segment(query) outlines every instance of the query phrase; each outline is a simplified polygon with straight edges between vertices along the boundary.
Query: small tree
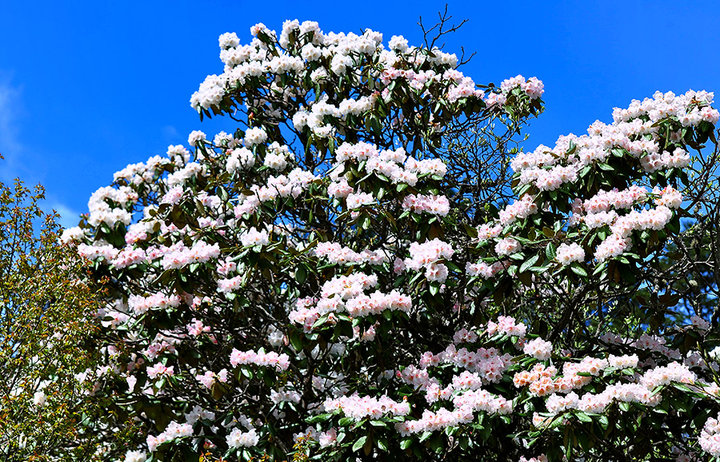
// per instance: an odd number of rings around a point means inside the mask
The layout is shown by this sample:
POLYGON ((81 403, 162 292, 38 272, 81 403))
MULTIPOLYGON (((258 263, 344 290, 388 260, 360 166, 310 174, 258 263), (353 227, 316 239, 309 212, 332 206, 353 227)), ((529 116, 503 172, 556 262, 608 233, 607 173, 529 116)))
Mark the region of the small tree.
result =
POLYGON ((98 441, 93 435, 85 434, 83 423, 98 411, 87 398, 93 387, 94 358, 99 356, 89 348, 89 341, 96 324, 90 319, 97 309, 96 299, 83 281, 81 261, 74 250, 60 245, 59 237, 60 227, 56 222, 57 214, 43 212, 39 205, 45 194, 40 186, 31 191, 17 179, 13 188, 0 182, 0 377, 0 459, 10 461, 75 459, 87 460, 96 453, 98 441))
MULTIPOLYGON (((190 133, 191 151, 181 146, 116 173, 114 184, 93 194, 88 218, 67 234, 101 277, 110 278, 105 337, 112 352, 100 392, 117 395, 116 407, 143 430, 125 461, 210 457, 333 460, 386 458, 468 460, 581 457, 587 460, 655 460, 669 455, 718 454, 718 399, 716 302, 716 254, 692 252, 713 236, 715 225, 707 217, 717 206, 713 170, 714 125, 719 118, 709 93, 660 94, 613 113, 612 124, 594 123, 585 136, 562 136, 556 145, 525 154, 513 148, 524 122, 542 111, 542 82, 517 76, 498 85, 479 86, 456 69, 463 61, 434 47, 431 37, 419 48, 396 36, 384 48, 381 34, 368 30, 361 35, 323 33, 315 22, 287 21, 279 36, 260 23, 252 28, 253 42, 242 46, 234 33, 220 36, 224 74, 209 76, 190 101, 202 117, 227 115, 241 126, 231 134, 190 133), (688 270, 702 276, 702 285, 684 281, 688 270)), ((443 34, 449 18, 443 17, 437 33, 443 34)))

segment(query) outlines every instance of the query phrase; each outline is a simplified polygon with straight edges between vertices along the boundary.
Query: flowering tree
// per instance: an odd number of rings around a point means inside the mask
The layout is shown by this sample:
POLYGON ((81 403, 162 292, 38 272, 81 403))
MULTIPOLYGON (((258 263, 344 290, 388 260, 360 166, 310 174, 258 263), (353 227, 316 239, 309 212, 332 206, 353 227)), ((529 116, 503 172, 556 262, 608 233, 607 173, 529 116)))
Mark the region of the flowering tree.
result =
POLYGON ((81 280, 82 262, 75 252, 69 252, 59 246, 60 226, 55 222, 57 215, 43 212, 39 205, 44 196, 41 186, 32 191, 17 180, 13 187, 0 182, 0 377, 0 458, 4 461, 42 461, 74 458, 89 461, 101 442, 81 423, 99 413, 99 401, 86 399, 94 386, 88 375, 88 368, 94 368, 93 358, 98 356, 87 347, 94 324, 89 317, 97 308, 95 297, 81 280))
POLYGON ((279 35, 259 23, 251 29, 253 41, 243 46, 234 33, 219 37, 224 73, 207 77, 190 101, 202 118, 227 115, 239 128, 210 138, 198 130, 189 135, 190 149, 180 146, 116 173, 113 184, 92 194, 88 218, 65 235, 92 264, 97 277, 108 278, 110 295, 102 312, 107 365, 99 393, 114 395, 118 414, 131 419, 140 430, 135 446, 122 450, 125 462, 185 458, 344 460, 392 457, 455 460, 558 460, 580 456, 587 460, 647 460, 720 456, 717 282, 717 202, 715 124, 719 118, 710 93, 661 94, 614 111, 612 124, 593 123, 585 136, 561 136, 556 145, 520 153, 514 144, 525 120, 542 112, 542 82, 520 76, 482 87, 458 70, 461 60, 432 46, 413 47, 396 35, 385 48, 380 33, 367 30, 362 35, 323 33, 315 22, 287 21, 279 35))

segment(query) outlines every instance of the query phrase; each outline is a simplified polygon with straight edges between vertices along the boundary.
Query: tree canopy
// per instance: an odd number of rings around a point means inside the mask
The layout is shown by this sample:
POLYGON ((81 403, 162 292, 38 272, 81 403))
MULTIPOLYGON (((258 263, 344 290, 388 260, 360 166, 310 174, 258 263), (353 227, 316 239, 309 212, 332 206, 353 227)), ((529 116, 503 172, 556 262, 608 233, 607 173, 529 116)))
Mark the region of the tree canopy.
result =
POLYGON ((197 130, 190 134, 187 147, 170 145, 167 154, 129 165, 90 198, 90 214, 64 235, 90 263, 94 281, 106 281, 101 340, 104 364, 96 393, 109 398, 117 427, 131 442, 113 450, 127 462, 186 460, 350 460, 356 459, 501 460, 689 460, 720 455, 717 292, 718 156, 712 92, 661 93, 613 111, 611 123, 594 122, 584 136, 561 135, 554 147, 540 146, 528 153, 518 149, 526 120, 543 112, 543 83, 536 78, 512 77, 498 84, 478 85, 461 71, 464 60, 435 47, 435 38, 452 29, 445 18, 418 47, 395 35, 384 46, 382 33, 324 33, 316 22, 287 21, 279 34, 258 23, 247 46, 233 32, 219 36, 223 73, 209 76, 189 101, 202 118, 227 116, 237 129, 210 137, 197 130))
POLYGON ((95 455, 101 442, 88 429, 89 420, 101 409, 88 399, 93 390, 97 353, 93 351, 92 336, 96 326, 93 317, 98 307, 96 298, 86 283, 82 262, 74 250, 60 245, 60 227, 56 222, 57 214, 44 212, 41 207, 44 194, 43 188, 28 189, 19 179, 11 186, 0 182, 0 377, 0 458, 9 462, 34 460, 41 461, 71 458, 88 460, 95 455))

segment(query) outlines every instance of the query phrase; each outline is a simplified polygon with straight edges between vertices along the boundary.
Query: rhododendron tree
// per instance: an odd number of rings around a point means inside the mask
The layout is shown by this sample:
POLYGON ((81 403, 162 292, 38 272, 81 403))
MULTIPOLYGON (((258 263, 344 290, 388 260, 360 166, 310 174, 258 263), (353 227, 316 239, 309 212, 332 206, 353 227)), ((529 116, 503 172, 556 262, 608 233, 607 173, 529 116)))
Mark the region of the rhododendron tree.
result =
POLYGON ((561 136, 555 145, 526 152, 516 149, 524 122, 543 111, 541 80, 516 76, 496 85, 478 85, 461 71, 463 60, 431 46, 410 46, 405 38, 365 30, 361 35, 324 33, 315 22, 286 21, 279 33, 259 24, 250 29, 253 37, 245 46, 233 32, 219 36, 223 73, 209 76, 189 101, 202 117, 228 116, 236 125, 231 133, 191 132, 187 144, 116 172, 113 184, 92 194, 88 217, 64 235, 90 263, 97 277, 109 280, 107 305, 102 309, 106 362, 98 393, 115 396, 116 412, 140 428, 133 446, 118 448, 118 458, 130 461, 212 458, 249 459, 342 460, 388 458, 462 460, 624 460, 689 459, 720 455, 718 366, 716 221, 715 128, 719 117, 710 92, 662 93, 614 111, 611 123, 594 122, 583 136, 561 136))

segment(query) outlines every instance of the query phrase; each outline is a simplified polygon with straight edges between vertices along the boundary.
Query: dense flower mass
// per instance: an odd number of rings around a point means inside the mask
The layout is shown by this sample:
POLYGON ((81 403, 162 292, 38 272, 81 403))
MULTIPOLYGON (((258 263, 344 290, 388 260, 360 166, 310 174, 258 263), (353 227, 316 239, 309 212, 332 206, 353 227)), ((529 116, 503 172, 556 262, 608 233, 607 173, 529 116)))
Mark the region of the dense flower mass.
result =
POLYGON ((719 415, 718 418, 709 418, 704 425, 699 441, 700 445, 703 450, 711 455, 716 456, 720 456, 720 424, 718 423, 719 415))
POLYGON ((218 457, 331 460, 382 459, 392 452, 408 458, 488 459, 500 453, 516 460, 556 460, 584 453, 585 460, 607 460, 613 445, 626 445, 626 432, 641 416, 652 421, 651 438, 678 424, 683 438, 668 437, 650 457, 674 449, 690 458, 701 451, 717 455, 717 422, 709 416, 700 428, 689 409, 717 407, 717 359, 707 353, 716 345, 710 311, 688 304, 680 311, 679 293, 692 293, 692 286, 662 286, 650 277, 661 272, 658 261, 683 237, 679 218, 687 216, 690 150, 710 141, 718 115, 709 92, 665 93, 614 111, 612 124, 593 123, 585 136, 561 136, 553 149, 545 146, 504 159, 513 169, 489 178, 467 177, 468 152, 449 153, 443 149, 465 136, 470 124, 484 134, 507 128, 492 141, 513 139, 524 121, 542 111, 543 83, 536 78, 513 77, 495 85, 480 86, 460 71, 458 58, 437 48, 415 47, 397 35, 385 46, 380 32, 324 33, 316 22, 287 21, 279 33, 261 24, 252 27, 252 41, 244 46, 233 32, 219 37, 223 73, 209 76, 190 99, 202 118, 229 114, 244 125, 231 134, 190 133, 188 147, 170 146, 166 156, 131 165, 116 174, 114 183, 92 195, 86 220, 63 235, 108 283, 106 306, 98 315, 105 327, 107 360, 97 392, 123 397, 118 407, 138 424, 139 436, 124 454, 125 461, 164 460, 204 451, 218 457), (476 192, 505 179, 498 196, 477 204, 476 192))

